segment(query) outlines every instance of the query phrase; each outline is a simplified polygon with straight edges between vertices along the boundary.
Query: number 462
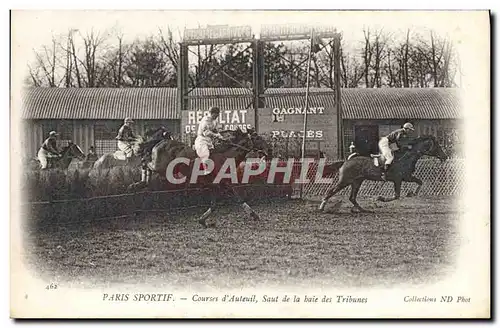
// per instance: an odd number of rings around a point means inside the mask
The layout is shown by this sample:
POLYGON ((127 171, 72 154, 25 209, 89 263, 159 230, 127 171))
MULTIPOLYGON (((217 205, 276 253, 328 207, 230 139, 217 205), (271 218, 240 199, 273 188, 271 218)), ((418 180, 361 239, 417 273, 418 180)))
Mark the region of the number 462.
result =
POLYGON ((54 283, 51 283, 45 287, 45 289, 50 290, 57 289, 58 285, 54 283))

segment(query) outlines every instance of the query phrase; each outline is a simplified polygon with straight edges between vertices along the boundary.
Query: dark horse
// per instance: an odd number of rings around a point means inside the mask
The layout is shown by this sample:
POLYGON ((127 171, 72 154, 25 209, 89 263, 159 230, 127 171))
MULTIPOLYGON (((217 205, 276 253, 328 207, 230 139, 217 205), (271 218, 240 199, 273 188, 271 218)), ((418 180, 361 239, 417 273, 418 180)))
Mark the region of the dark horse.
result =
MULTIPOLYGON (((235 165, 233 169, 237 168, 250 154, 255 154, 260 153, 266 156, 266 144, 263 139, 251 130, 244 132, 239 129, 233 131, 229 130, 220 132, 224 137, 211 151, 210 158, 214 164, 213 170, 208 174, 199 176, 195 184, 211 189, 211 205, 207 211, 200 217, 199 223, 206 227, 216 223, 208 223, 207 220, 217 205, 216 199, 218 194, 222 192, 227 192, 245 211, 250 217, 256 220, 260 217, 253 211, 247 203, 243 201, 237 193, 232 185, 233 181, 227 181, 227 179, 222 179, 219 183, 215 183, 214 181, 227 159, 234 159, 235 165)), ((195 150, 183 143, 177 140, 167 139, 158 144, 152 149, 151 160, 147 165, 147 170, 157 173, 164 177, 168 174, 180 174, 186 178, 186 186, 190 182, 194 166, 199 164, 195 150), (172 161, 177 158, 185 158, 189 160, 189 164, 180 163, 175 166, 175 172, 167 172, 167 168, 172 161)), ((151 173, 143 174, 143 180, 129 186, 129 191, 134 191, 146 187, 149 182, 147 178, 151 173)), ((226 166, 224 171, 228 171, 226 166)))
POLYGON ((147 157, 151 150, 157 143, 166 138, 171 139, 172 137, 169 131, 164 127, 162 126, 155 129, 151 129, 145 132, 144 137, 138 135, 134 142, 132 142, 133 155, 128 162, 125 158, 125 154, 120 150, 104 154, 94 162, 93 167, 95 169, 106 169, 117 166, 124 166, 137 167, 141 165, 141 158, 147 157))
MULTIPOLYGON (((421 136, 407 143, 407 147, 395 153, 395 158, 387 174, 387 180, 394 182, 395 196, 387 199, 379 196, 378 200, 387 202, 399 199, 400 197, 402 181, 409 182, 415 182, 418 186, 413 195, 417 195, 422 185, 422 181, 413 175, 418 160, 424 155, 438 158, 443 162, 448 158, 437 141, 434 136, 421 136)), ((319 207, 320 210, 323 210, 328 200, 337 193, 349 185, 351 186, 351 193, 349 199, 354 206, 353 210, 364 212, 368 212, 361 208, 356 199, 360 188, 364 180, 382 181, 380 168, 383 164, 375 167, 373 158, 362 156, 357 156, 345 161, 336 162, 328 166, 326 166, 324 172, 329 173, 334 173, 339 169, 339 180, 336 185, 328 190, 319 207)))
MULTIPOLYGON (((79 146, 70 141, 67 146, 63 147, 60 153, 61 157, 54 157, 48 158, 48 168, 57 168, 65 170, 68 169, 69 165, 71 164, 72 160, 76 158, 80 160, 84 160, 85 156, 83 152, 79 146)), ((36 158, 37 168, 41 168, 40 162, 36 158)))

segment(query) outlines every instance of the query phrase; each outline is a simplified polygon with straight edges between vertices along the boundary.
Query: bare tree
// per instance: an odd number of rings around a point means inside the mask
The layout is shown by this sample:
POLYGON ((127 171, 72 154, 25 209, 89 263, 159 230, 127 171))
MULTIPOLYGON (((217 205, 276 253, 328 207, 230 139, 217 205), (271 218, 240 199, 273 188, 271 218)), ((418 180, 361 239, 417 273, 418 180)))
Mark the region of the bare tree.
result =
POLYGON ((371 68, 372 58, 373 52, 371 46, 371 42, 370 29, 369 28, 363 30, 364 36, 364 46, 362 50, 363 61, 364 69, 364 73, 365 87, 369 88, 373 86, 370 83, 370 77, 369 79, 371 68))
POLYGON ((363 66, 353 53, 349 53, 344 51, 343 45, 340 52, 341 76, 341 83, 344 88, 354 88, 359 87, 359 85, 364 76, 364 70, 363 66))
MULTIPOLYGON (((167 31, 167 35, 166 37, 161 29, 159 29, 159 35, 158 33, 159 40, 158 45, 159 43, 159 49, 170 62, 171 65, 175 71, 175 75, 177 76, 177 71, 179 60, 179 47, 173 36, 172 30, 168 26, 167 31)), ((180 31, 177 31, 179 35, 180 39, 180 31)))
POLYGON ((383 60, 385 59, 386 55, 387 36, 380 29, 376 34, 372 44, 373 54, 373 59, 374 59, 372 68, 373 70, 373 79, 371 82, 372 87, 375 86, 379 89, 382 85, 382 80, 381 76, 382 74, 381 69, 383 60))
POLYGON ((400 61, 401 73, 401 77, 403 81, 403 85, 404 87, 408 87, 410 86, 409 79, 409 62, 410 56, 409 58, 410 38, 410 31, 408 28, 406 35, 406 41, 402 46, 400 49, 400 55, 401 53, 400 61))
POLYGON ((30 73, 31 80, 35 86, 41 86, 56 87, 60 86, 61 82, 57 74, 58 59, 59 55, 57 52, 57 48, 56 46, 57 42, 55 37, 53 36, 50 46, 43 46, 40 52, 35 50, 34 51, 36 61, 35 64, 35 68, 28 64, 29 75, 30 73))
POLYGON ((100 67, 96 61, 97 53, 98 48, 102 45, 105 39, 99 32, 94 32, 94 29, 83 38, 84 46, 84 60, 80 60, 86 74, 86 83, 87 87, 95 87, 98 74, 98 70, 100 67))
POLYGON ((452 58, 453 48, 451 42, 445 38, 441 38, 432 31, 430 33, 430 43, 424 42, 422 46, 419 48, 424 56, 426 57, 433 83, 433 86, 440 87, 450 86, 452 84, 449 78, 450 63, 452 58))

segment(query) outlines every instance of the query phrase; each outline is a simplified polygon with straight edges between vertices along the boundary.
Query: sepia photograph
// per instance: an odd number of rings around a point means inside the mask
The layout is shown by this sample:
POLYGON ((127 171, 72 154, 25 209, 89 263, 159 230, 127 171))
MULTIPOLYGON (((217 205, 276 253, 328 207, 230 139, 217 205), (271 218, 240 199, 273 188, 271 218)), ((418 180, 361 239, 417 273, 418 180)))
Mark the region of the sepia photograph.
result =
POLYGON ((10 317, 17 318, 490 318, 490 17, 489 11, 451 11, 107 10, 11 10, 10 194, 10 317))

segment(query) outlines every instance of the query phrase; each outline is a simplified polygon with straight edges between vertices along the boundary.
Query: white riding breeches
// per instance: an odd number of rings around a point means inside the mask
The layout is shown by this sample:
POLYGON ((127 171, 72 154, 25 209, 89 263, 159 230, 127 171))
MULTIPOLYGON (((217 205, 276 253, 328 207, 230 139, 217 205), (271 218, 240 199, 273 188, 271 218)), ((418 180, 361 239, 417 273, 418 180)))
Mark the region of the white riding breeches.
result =
POLYGON ((132 157, 133 153, 133 150, 130 143, 129 142, 125 142, 120 140, 118 140, 118 148, 125 153, 126 157, 128 158, 132 157))
POLYGON ((199 158, 203 161, 207 160, 209 158, 210 154, 210 149, 214 148, 213 147, 213 144, 208 140, 204 137, 197 137, 194 144, 196 152, 199 158))
POLYGON ((386 137, 382 137, 378 143, 381 154, 383 155, 386 160, 385 164, 391 164, 394 159, 394 157, 392 151, 390 147, 388 138, 386 137))
POLYGON ((53 158, 58 157, 42 148, 40 148, 37 155, 39 162, 40 160, 41 167, 42 169, 46 169, 48 166, 48 158, 53 158))

